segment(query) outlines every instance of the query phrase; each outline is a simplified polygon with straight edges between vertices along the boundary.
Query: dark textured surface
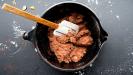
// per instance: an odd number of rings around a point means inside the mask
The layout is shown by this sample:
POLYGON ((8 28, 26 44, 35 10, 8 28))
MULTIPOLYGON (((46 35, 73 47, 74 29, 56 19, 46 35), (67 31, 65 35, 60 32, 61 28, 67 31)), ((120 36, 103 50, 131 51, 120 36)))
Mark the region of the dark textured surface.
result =
MULTIPOLYGON (((102 26, 109 34, 108 40, 103 46, 99 56, 96 60, 91 66, 91 68, 84 69, 86 70, 87 75, 133 75, 133 24, 133 11, 132 9, 133 5, 133 1, 131 0, 81 0, 73 0, 73 1, 82 3, 92 9, 99 18, 101 22, 102 26)), ((36 52, 33 46, 30 42, 26 41, 23 40, 21 35, 24 31, 28 31, 32 29, 33 26, 35 26, 35 23, 27 20, 21 17, 16 16, 3 11, 0 8, 0 75, 63 75, 67 75, 71 73, 61 72, 53 69, 43 62, 40 57, 36 52)), ((15 6, 21 9, 23 5, 27 5, 27 11, 28 11, 36 15, 42 15, 46 10, 46 9, 54 4, 67 0, 16 0, 17 5, 15 6), (33 5, 37 8, 34 10, 29 9, 29 8, 32 4, 33 5)), ((0 0, 0 6, 5 2, 12 4, 12 0, 0 0)))

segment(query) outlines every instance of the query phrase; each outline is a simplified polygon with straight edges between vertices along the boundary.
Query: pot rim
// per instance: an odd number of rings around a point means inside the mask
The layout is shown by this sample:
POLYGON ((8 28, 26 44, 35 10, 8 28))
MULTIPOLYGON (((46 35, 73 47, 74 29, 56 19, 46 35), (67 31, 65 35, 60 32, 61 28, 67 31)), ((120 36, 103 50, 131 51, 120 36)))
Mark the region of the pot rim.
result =
POLYGON ((56 6, 62 4, 67 3, 71 3, 78 4, 87 8, 89 8, 90 11, 93 12, 94 16, 96 13, 95 14, 94 10, 91 9, 91 8, 84 4, 79 2, 69 1, 63 1, 52 5, 49 7, 44 11, 43 12, 41 16, 42 17, 47 11, 56 6))

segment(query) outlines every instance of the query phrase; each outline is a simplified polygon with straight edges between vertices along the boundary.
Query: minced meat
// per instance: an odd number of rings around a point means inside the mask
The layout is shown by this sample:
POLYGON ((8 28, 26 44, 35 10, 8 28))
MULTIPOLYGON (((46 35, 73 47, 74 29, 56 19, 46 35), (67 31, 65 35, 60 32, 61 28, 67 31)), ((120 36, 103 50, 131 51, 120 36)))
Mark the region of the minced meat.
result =
POLYGON ((77 34, 73 34, 70 32, 66 35, 58 36, 54 36, 53 34, 53 30, 51 29, 49 29, 49 34, 48 38, 49 36, 50 46, 51 50, 53 51, 57 58, 60 63, 63 62, 68 63, 72 62, 76 62, 80 61, 87 51, 87 47, 91 45, 92 45, 93 41, 93 38, 91 36, 91 32, 87 29, 86 24, 83 20, 84 16, 77 13, 71 13, 71 14, 62 19, 63 20, 67 20, 78 25, 79 25, 80 28, 78 33, 77 34))

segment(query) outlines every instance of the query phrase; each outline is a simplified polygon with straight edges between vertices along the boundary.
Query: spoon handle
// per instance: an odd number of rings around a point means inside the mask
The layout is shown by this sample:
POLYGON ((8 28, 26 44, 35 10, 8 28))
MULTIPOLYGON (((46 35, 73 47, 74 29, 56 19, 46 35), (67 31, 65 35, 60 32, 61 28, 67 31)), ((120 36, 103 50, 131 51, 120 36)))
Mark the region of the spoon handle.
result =
POLYGON ((31 14, 25 11, 19 9, 10 5, 5 3, 4 5, 3 3, 2 9, 4 10, 12 13, 23 17, 28 19, 39 23, 46 26, 50 27, 54 29, 58 28, 58 24, 55 23, 42 18, 31 14))

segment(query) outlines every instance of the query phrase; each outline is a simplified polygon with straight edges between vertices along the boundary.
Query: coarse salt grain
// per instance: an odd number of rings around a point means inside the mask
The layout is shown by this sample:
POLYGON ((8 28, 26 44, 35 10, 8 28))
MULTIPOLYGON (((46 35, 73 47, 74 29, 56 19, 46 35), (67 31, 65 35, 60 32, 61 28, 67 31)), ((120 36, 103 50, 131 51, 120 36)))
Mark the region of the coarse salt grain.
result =
POLYGON ((22 9, 24 12, 27 8, 27 6, 25 5, 23 5, 22 9))

